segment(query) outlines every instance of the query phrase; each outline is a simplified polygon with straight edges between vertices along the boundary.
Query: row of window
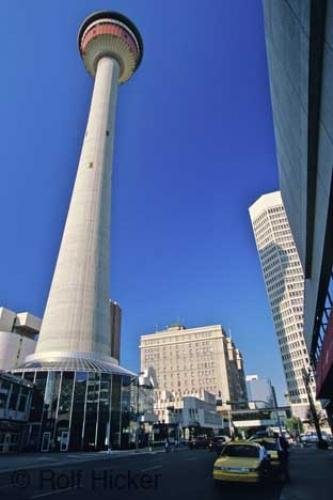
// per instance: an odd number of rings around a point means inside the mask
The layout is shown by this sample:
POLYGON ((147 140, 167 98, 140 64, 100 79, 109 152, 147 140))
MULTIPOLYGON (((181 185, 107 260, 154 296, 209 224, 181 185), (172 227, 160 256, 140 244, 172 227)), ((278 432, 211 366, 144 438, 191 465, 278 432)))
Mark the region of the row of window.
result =
POLYGON ((282 355, 282 359, 285 361, 286 360, 292 359, 296 356, 301 356, 305 354, 307 354, 307 350, 304 348, 305 349, 301 349, 293 351, 291 354, 282 355))
POLYGON ((6 380, 0 380, 0 409, 4 409, 17 411, 22 412, 26 412, 29 399, 30 392, 28 388, 15 383, 12 383, 6 380))

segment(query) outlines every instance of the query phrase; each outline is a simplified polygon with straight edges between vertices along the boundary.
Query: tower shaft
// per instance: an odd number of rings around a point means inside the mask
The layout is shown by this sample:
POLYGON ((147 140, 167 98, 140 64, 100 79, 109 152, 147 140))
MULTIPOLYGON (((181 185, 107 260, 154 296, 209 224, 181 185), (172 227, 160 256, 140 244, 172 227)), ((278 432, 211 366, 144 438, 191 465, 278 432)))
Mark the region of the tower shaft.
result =
POLYGON ((120 67, 117 61, 111 57, 103 57, 98 61, 89 116, 76 178, 62 240, 36 351, 37 357, 65 353, 85 353, 107 355, 110 351, 109 264, 109 256, 112 158, 117 91, 120 67))

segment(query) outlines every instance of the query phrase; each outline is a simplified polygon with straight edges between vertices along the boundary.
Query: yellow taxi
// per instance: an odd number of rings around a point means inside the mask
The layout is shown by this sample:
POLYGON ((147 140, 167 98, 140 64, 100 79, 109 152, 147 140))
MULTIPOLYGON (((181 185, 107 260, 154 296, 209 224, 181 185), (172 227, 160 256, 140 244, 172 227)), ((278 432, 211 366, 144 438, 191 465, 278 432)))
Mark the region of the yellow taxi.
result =
POLYGON ((233 442, 229 442, 223 449, 219 458, 215 461, 213 469, 213 477, 217 484, 221 482, 243 482, 256 483, 260 482, 269 476, 270 472, 270 460, 264 447, 257 442, 245 441, 237 441, 233 442))

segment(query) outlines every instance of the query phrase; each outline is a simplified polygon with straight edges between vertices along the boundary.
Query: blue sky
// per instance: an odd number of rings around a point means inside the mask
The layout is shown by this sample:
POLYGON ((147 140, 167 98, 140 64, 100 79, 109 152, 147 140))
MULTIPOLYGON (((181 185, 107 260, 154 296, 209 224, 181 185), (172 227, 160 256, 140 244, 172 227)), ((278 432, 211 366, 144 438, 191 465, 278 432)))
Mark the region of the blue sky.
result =
POLYGON ((134 370, 139 370, 138 337, 179 320, 190 327, 219 323, 229 330, 243 353, 248 373, 254 372, 271 377, 280 395, 284 393, 284 380, 272 322, 247 210, 249 205, 261 194, 278 188, 277 172, 263 29, 261 0, 114 0, 110 1, 56 0, 50 9, 43 0, 1 0, 3 22, 0 33, 3 73, 0 81, 1 147, 0 209, 1 215, 0 276, 0 304, 17 311, 27 310, 42 316, 45 305, 73 184, 91 95, 92 83, 81 62, 76 45, 77 30, 82 19, 93 10, 113 8, 131 17, 141 31, 145 46, 143 62, 134 78, 119 89, 112 202, 111 296, 123 307, 122 364, 134 370))

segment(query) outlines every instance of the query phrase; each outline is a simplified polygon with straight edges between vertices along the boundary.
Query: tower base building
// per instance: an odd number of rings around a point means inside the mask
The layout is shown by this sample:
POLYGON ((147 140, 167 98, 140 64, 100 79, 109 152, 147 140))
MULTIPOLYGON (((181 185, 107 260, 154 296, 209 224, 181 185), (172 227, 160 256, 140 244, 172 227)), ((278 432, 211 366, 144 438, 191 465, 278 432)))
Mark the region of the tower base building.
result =
POLYGON ((23 368, 14 370, 15 375, 34 384, 29 421, 22 444, 22 451, 96 451, 110 449, 129 448, 134 440, 132 436, 135 432, 135 425, 134 416, 136 411, 131 404, 132 384, 135 379, 134 374, 118 366, 101 362, 76 359, 71 360, 65 359, 42 364, 32 363, 26 363, 23 368))

